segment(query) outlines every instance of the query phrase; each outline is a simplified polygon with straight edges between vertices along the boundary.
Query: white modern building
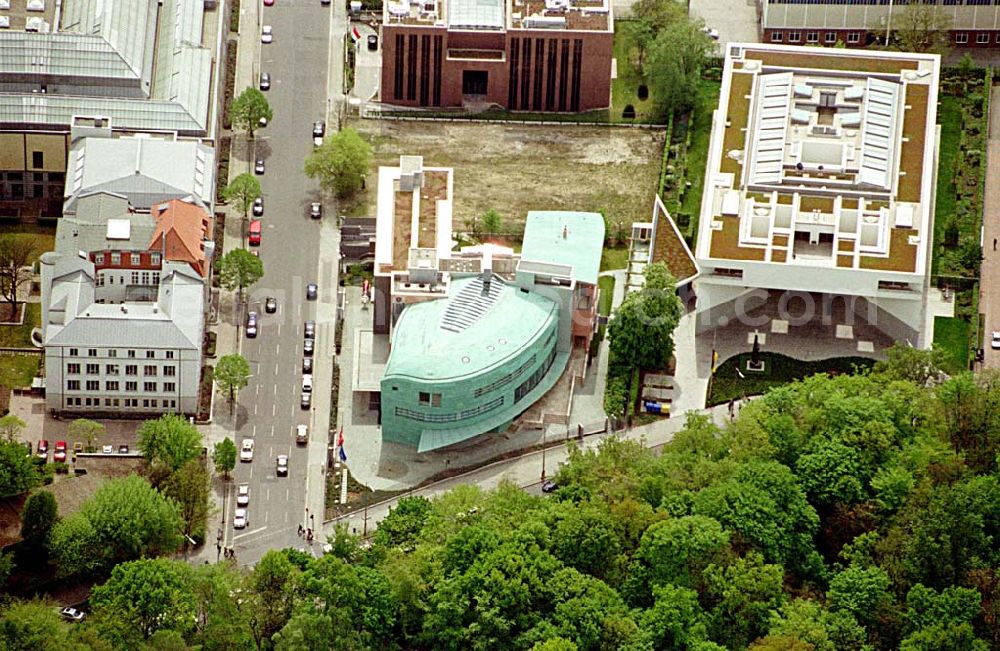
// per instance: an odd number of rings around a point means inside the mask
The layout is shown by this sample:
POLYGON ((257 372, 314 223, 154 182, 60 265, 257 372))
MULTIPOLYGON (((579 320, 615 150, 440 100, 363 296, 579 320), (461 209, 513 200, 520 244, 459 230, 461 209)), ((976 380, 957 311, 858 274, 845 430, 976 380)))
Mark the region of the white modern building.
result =
POLYGON ((925 324, 934 210, 938 137, 936 114, 940 63, 938 56, 880 52, 877 58, 863 51, 733 43, 727 49, 719 107, 714 116, 695 256, 700 274, 694 282, 699 332, 745 317, 751 307, 770 304, 766 316, 777 323, 772 332, 781 332, 811 309, 814 317, 831 319, 830 328, 849 328, 857 318, 893 338, 928 347, 933 336, 925 324))

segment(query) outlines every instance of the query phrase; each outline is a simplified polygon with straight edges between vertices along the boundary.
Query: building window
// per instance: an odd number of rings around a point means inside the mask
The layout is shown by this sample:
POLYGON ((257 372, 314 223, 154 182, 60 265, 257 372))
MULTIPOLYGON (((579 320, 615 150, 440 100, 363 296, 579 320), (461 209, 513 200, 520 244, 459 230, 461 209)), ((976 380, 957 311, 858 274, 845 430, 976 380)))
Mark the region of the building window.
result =
POLYGON ((80 388, 80 384, 79 380, 67 380, 67 391, 78 391, 80 388))
POLYGON ((143 399, 143 407, 146 408, 150 407, 150 400, 148 399, 143 399))
POLYGON ((788 38, 789 42, 797 42, 801 40, 801 35, 799 31, 790 31, 788 38))
POLYGON ((131 392, 133 392, 137 391, 137 382, 133 381, 127 381, 125 384, 125 390, 131 392))
POLYGON ((32 168, 39 169, 44 167, 44 152, 38 151, 32 151, 32 168))
POLYGON ((141 263, 141 257, 139 253, 130 253, 130 266, 139 266, 141 263))
POLYGON ((95 264, 102 265, 103 265, 105 260, 105 256, 104 253, 99 253, 95 255, 95 264))
POLYGON ((131 284, 135 285, 139 284, 139 279, 140 277, 139 272, 131 272, 131 284))
POLYGON ((116 364, 107 364, 105 374, 108 375, 119 375, 119 366, 116 364))
POLYGON ((157 367, 154 365, 144 365, 144 376, 157 376, 157 367))
POLYGON ((137 369, 137 365, 126 365, 125 370, 125 374, 128 376, 134 376, 138 374, 137 369))
POLYGON ((156 265, 160 264, 160 254, 158 253, 152 253, 150 257, 150 261, 152 265, 156 265))
POLYGON ((172 365, 163 367, 164 375, 168 377, 174 377, 176 374, 176 367, 172 365))
POLYGON ((166 351, 165 355, 166 359, 174 359, 174 351, 166 351))
POLYGON ((135 358, 136 356, 136 351, 134 350, 128 350, 127 353, 127 357, 130 358, 135 358))
POLYGON ((826 32, 824 37, 826 43, 835 43, 837 40, 837 32, 826 32))
POLYGON ((968 33, 963 32, 955 34, 955 42, 958 44, 964 44, 968 43, 968 33))
POLYGON ((96 357, 97 355, 97 349, 88 349, 88 356, 91 357, 96 357))
POLYGON ((78 356, 78 349, 76 348, 70 348, 69 351, 69 355, 72 356, 78 356))
POLYGON ((119 391, 119 381, 108 381, 105 383, 106 391, 119 391))
POLYGON ((146 353, 146 359, 155 359, 156 355, 154 350, 147 350, 146 353))
POLYGON ((848 32, 847 37, 847 44, 856 44, 860 42, 860 32, 848 32))
POLYGON ((771 42, 776 42, 780 43, 783 39, 783 32, 779 31, 775 31, 771 33, 771 39, 770 37, 771 42))
POLYGON ((538 385, 548 372, 554 362, 557 348, 553 347, 542 365, 537 368, 524 382, 515 389, 514 399, 514 403, 519 402, 538 385))
POLYGON ((426 392, 419 392, 419 402, 421 405, 428 406, 430 405, 430 393, 426 392))
POLYGON ((144 382, 144 392, 157 392, 157 382, 144 382))
POLYGON ((165 382, 163 386, 163 391, 166 392, 173 392, 177 389, 175 383, 171 382, 165 382))
POLYGON ((142 272, 141 275, 141 284, 145 285, 149 285, 150 283, 150 273, 148 272, 142 272))
POLYGON ((977 33, 976 40, 976 44, 989 44, 989 33, 982 33, 977 33))
POLYGON ((99 391, 99 384, 100 384, 98 380, 87 380, 86 383, 86 389, 89 391, 99 391))
POLYGON ((81 366, 77 363, 71 363, 67 365, 67 374, 73 374, 71 375, 79 374, 81 366))
POLYGON ((113 349, 109 349, 107 352, 107 356, 110 358, 116 358, 117 356, 117 350, 113 349))
POLYGON ((116 266, 121 264, 121 254, 118 252, 111 252, 111 264, 116 266))
POLYGON ((100 373, 99 364, 86 364, 86 373, 89 375, 96 375, 100 373))
POLYGON ((103 273, 97 275, 96 282, 96 286, 99 287, 103 287, 105 284, 105 277, 103 273))
POLYGON ((807 42, 812 43, 817 43, 819 40, 819 32, 807 32, 806 37, 807 42))

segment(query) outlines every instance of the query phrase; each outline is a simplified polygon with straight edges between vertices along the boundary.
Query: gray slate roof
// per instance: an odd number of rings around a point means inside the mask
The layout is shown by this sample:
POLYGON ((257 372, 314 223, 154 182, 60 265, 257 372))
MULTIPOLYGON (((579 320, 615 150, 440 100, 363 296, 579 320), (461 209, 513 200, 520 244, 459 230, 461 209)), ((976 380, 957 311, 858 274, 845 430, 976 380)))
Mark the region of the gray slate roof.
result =
POLYGON ((104 250, 130 250, 145 249, 150 243, 156 228, 156 222, 151 214, 130 212, 128 200, 124 196, 101 192, 97 192, 80 197, 77 206, 77 214, 65 216, 58 221, 56 233, 55 251, 65 256, 76 256, 79 251, 90 252, 104 250), (130 221, 130 236, 128 240, 114 239, 107 239, 107 228, 109 219, 130 221))

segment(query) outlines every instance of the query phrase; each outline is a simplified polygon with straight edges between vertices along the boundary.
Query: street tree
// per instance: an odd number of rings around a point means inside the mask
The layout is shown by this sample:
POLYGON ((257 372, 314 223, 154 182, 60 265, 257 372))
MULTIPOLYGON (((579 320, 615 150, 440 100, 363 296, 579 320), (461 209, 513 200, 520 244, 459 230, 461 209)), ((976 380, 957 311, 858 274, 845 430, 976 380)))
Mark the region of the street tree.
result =
POLYGON ((260 181, 253 175, 249 173, 242 173, 234 178, 231 182, 222 189, 221 193, 226 202, 234 204, 240 211, 244 219, 248 219, 252 207, 255 200, 263 195, 260 181))
POLYGON ((684 5, 678 2, 659 0, 637 0, 632 6, 631 10, 633 18, 633 32, 638 53, 638 67, 644 70, 645 56, 659 34, 674 26, 687 20, 686 11, 684 5))
POLYGON ((21 433, 27 424, 15 414, 9 413, 0 418, 0 436, 7 442, 16 442, 21 433))
POLYGON ((893 48, 906 52, 929 53, 944 55, 950 51, 949 31, 953 22, 946 12, 939 11, 938 7, 920 3, 910 3, 894 16, 891 36, 893 48))
POLYGON ((251 373, 249 364, 244 357, 238 354, 230 354, 220 358, 215 368, 214 379, 220 391, 226 395, 231 407, 235 402, 239 391, 247 386, 251 373))
POLYGON ((166 479, 162 486, 162 493, 176 501, 180 508, 180 515, 183 522, 183 533, 197 542, 204 541, 206 532, 209 507, 210 478, 207 471, 199 458, 189 460, 166 479))
POLYGON ((40 480, 39 472, 32 456, 25 453, 25 448, 21 443, 3 440, 0 444, 0 498, 21 494, 37 485, 40 480))
POLYGON ((83 649, 83 645, 75 644, 70 640, 70 626, 61 620, 57 610, 50 605, 39 600, 6 603, 0 618, 0 649, 15 651, 53 650, 57 649, 72 650, 83 649))
POLYGON ((226 437, 221 441, 217 442, 214 447, 213 458, 216 472, 222 474, 225 479, 229 479, 231 473, 235 467, 237 456, 237 450, 234 442, 230 437, 226 437))
POLYGON ((166 414, 157 419, 145 421, 137 432, 138 446, 146 459, 152 466, 163 466, 170 472, 174 472, 190 460, 200 456, 202 445, 201 433, 186 418, 173 414, 166 414))
POLYGON ((321 146, 317 147, 305 160, 305 172, 310 178, 318 179, 323 190, 341 198, 350 196, 363 188, 366 176, 369 172, 372 160, 371 146, 352 128, 348 127, 326 138, 321 146))
POLYGON ((256 88, 248 87, 233 101, 230 110, 230 119, 234 128, 245 131, 249 139, 253 140, 256 129, 262 124, 262 119, 270 122, 273 118, 273 112, 264 94, 256 88))
POLYGON ((301 573, 291 562, 285 554, 277 550, 269 550, 255 566, 247 579, 246 588, 249 598, 240 603, 241 610, 249 622, 252 636, 257 647, 262 649, 262 644, 285 626, 292 614, 301 573))
POLYGON ((698 100, 702 69, 708 56, 715 47, 714 41, 702 31, 697 23, 690 21, 682 21, 657 34, 649 49, 647 57, 647 76, 652 96, 656 101, 662 116, 666 117, 692 109, 698 100))
POLYGON ((0 292, 11 306, 11 318, 16 317, 16 308, 21 285, 29 281, 32 273, 31 265, 38 252, 34 239, 17 234, 7 233, 0 235, 0 292))
POLYGON ((105 426, 98 422, 89 419, 79 418, 71 422, 68 428, 68 435, 71 440, 82 440, 86 442, 86 451, 93 451, 95 442, 97 440, 105 434, 106 430, 105 426))
POLYGON ((237 291, 241 297, 244 289, 258 281, 264 274, 263 264, 259 257, 253 255, 247 250, 240 248, 235 248, 227 253, 220 259, 218 269, 219 283, 222 288, 228 291, 237 291))
POLYGON ((21 537, 25 540, 37 543, 45 543, 50 531, 58 520, 58 505, 52 492, 43 490, 31 495, 25 503, 21 516, 21 537))

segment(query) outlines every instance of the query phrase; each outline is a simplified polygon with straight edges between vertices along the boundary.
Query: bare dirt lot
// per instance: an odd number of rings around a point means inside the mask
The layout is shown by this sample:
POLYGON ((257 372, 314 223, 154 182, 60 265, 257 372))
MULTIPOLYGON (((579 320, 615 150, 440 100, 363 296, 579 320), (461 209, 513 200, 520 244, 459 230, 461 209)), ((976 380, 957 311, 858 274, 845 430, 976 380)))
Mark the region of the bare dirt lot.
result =
POLYGON ((491 208, 502 214, 505 224, 522 223, 528 210, 561 210, 604 211, 610 218, 627 222, 648 220, 657 184, 664 134, 656 130, 605 127, 433 122, 400 122, 389 120, 355 120, 351 125, 372 143, 375 161, 368 189, 352 212, 375 217, 377 166, 398 164, 400 154, 422 155, 426 166, 454 167, 454 213, 456 230, 462 228, 469 217, 478 217, 491 208))

